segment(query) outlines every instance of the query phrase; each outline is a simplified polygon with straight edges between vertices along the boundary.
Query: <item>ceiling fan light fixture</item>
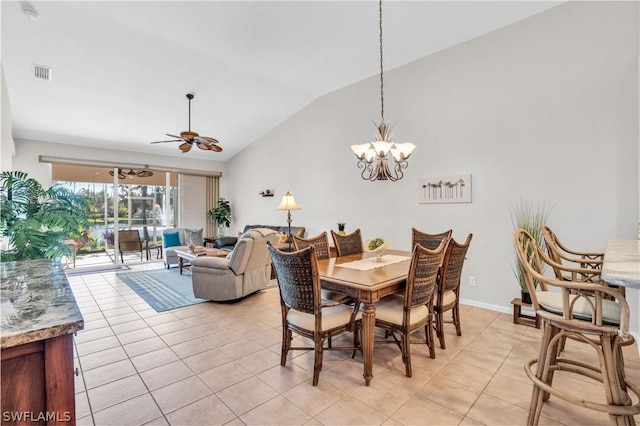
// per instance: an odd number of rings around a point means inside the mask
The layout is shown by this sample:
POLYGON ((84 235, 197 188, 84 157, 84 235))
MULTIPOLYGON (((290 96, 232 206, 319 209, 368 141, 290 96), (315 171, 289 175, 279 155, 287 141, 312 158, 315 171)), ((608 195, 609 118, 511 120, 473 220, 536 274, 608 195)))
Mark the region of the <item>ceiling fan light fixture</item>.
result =
POLYGON ((190 125, 191 119, 191 101, 195 95, 194 93, 187 93, 186 96, 188 100, 188 130, 180 132, 180 136, 166 133, 166 135, 174 139, 170 140, 150 142, 152 144, 174 142, 181 142, 178 147, 182 153, 186 153, 190 151, 194 143, 202 150, 208 150, 221 153, 222 149, 218 144, 218 140, 212 138, 201 136, 196 132, 191 131, 190 125))

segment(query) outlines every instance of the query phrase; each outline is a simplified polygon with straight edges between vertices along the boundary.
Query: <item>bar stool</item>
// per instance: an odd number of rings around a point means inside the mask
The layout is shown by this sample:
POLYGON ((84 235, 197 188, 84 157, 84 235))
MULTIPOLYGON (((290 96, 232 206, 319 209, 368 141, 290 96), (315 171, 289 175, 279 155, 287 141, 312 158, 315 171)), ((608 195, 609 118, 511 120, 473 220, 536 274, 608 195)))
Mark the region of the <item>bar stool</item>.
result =
POLYGON ((627 381, 625 375, 622 347, 633 343, 633 337, 628 334, 629 308, 625 298, 621 293, 600 283, 583 282, 583 276, 595 273, 593 269, 577 268, 558 264, 549 258, 526 230, 518 229, 514 232, 514 244, 526 278, 534 309, 543 322, 543 334, 539 356, 525 363, 525 372, 533 384, 533 389, 527 425, 538 425, 544 402, 552 395, 573 404, 609 414, 610 424, 631 425, 635 424, 633 416, 640 413, 640 388, 627 381), (554 371, 563 371, 582 375, 601 382, 604 389, 606 404, 582 398, 568 393, 553 384, 554 371), (563 341, 568 338, 586 344, 594 350, 598 358, 598 366, 560 355, 558 349, 563 341), (562 279, 544 275, 545 265, 561 272, 562 279), (633 403, 628 391, 634 393, 638 402, 633 403), (561 291, 549 291, 552 286, 561 291))

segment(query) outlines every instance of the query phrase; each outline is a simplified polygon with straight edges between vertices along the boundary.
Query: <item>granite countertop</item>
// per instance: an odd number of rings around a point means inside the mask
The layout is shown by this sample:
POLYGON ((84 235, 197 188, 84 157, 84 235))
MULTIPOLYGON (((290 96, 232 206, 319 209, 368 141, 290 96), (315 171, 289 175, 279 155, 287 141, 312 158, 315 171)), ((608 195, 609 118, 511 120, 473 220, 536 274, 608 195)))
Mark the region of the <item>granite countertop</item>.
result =
POLYGON ((73 333, 84 328, 84 321, 62 266, 59 260, 43 259, 0 263, 0 314, 1 318, 0 329, 0 345, 2 349, 73 333))
POLYGON ((640 240, 611 239, 607 242, 602 271, 602 278, 605 282, 616 285, 640 289, 640 240))

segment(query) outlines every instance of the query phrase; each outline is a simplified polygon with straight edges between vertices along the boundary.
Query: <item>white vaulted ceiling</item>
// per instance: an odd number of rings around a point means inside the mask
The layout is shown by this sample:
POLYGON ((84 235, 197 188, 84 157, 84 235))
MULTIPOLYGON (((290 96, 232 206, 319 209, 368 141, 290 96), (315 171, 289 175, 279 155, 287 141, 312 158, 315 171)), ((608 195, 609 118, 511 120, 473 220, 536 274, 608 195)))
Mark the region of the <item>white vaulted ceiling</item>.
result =
MULTIPOLYGON (((140 1, 31 1, 41 17, 29 21, 21 11, 21 2, 1 1, 2 60, 13 117, 13 137, 171 155, 210 156, 212 160, 225 161, 320 96, 378 73, 378 2, 366 1, 233 1, 140 1), (168 139, 164 133, 178 134, 187 128, 187 101, 184 94, 193 91, 191 130, 219 139, 223 153, 203 152, 196 149, 181 155, 176 144, 150 145, 151 141, 168 139), (52 67, 52 82, 33 79, 32 63, 52 67)), ((525 18, 561 3, 557 2, 498 1, 494 2, 472 1, 388 1, 384 3, 385 71, 525 18)))

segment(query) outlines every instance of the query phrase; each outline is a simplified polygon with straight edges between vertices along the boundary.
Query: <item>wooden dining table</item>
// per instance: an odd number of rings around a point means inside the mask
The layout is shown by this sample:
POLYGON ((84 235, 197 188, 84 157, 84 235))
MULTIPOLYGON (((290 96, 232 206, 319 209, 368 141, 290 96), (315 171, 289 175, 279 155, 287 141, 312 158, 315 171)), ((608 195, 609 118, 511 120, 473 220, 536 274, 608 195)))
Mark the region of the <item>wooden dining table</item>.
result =
POLYGON ((356 269, 340 265, 369 258, 372 263, 376 256, 372 253, 363 253, 326 259, 318 260, 318 270, 323 289, 338 291, 350 295, 363 303, 362 330, 362 346, 365 384, 369 386, 373 377, 372 371, 375 333, 375 305, 378 300, 387 295, 404 289, 409 268, 411 253, 406 251, 388 250, 382 257, 382 262, 377 262, 374 268, 364 270, 356 269), (394 262, 385 261, 385 256, 390 255, 406 257, 406 260, 394 262))

